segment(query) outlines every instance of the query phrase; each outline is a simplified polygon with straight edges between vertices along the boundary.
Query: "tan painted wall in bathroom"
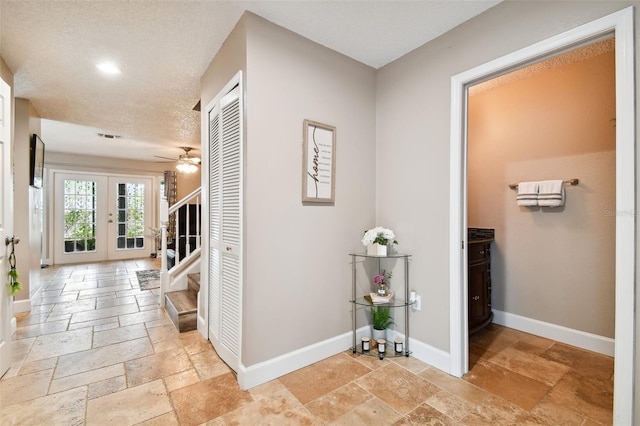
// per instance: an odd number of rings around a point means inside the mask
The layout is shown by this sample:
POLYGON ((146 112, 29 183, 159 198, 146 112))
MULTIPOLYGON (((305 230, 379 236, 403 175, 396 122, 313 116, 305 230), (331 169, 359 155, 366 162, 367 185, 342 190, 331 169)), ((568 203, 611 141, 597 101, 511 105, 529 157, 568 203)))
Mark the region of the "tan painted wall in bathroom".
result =
POLYGON ((470 227, 496 228, 496 240, 492 252, 493 307, 498 310, 607 337, 614 337, 615 257, 615 149, 615 96, 614 51, 606 53, 543 72, 470 96, 468 164, 468 222, 470 227), (529 208, 516 206, 516 191, 508 188, 507 184, 521 181, 580 178, 579 186, 566 186, 566 205, 561 208, 529 208))

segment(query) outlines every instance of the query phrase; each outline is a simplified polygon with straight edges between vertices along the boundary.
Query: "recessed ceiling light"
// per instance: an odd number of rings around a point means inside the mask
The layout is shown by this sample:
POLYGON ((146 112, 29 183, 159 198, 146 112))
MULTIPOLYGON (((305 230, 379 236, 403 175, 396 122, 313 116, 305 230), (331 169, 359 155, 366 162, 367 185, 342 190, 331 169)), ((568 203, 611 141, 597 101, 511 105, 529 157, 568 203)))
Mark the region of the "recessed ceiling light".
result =
POLYGON ((115 64, 107 62, 102 62, 104 63, 100 63, 96 64, 96 68, 105 73, 108 74, 114 75, 121 74, 121 71, 115 64))

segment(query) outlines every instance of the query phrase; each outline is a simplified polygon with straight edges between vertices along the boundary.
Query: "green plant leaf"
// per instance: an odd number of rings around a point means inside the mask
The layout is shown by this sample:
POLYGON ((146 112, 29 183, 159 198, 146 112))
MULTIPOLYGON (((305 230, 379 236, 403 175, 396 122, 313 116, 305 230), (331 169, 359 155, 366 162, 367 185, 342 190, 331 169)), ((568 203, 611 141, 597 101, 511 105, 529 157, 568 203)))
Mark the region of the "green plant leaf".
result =
POLYGON ((375 329, 379 330, 383 330, 387 328, 394 323, 393 318, 390 316, 391 308, 387 306, 375 306, 371 308, 372 320, 372 324, 375 329))

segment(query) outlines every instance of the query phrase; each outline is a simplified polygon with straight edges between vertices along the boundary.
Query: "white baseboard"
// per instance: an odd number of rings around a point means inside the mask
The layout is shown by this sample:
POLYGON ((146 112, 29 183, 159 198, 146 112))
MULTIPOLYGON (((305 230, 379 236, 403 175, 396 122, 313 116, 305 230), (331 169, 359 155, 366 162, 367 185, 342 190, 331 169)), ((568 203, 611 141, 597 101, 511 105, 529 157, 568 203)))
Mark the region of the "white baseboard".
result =
MULTIPOLYGON (((238 382, 241 388, 246 390, 267 382, 342 352, 352 347, 352 333, 348 332, 341 335, 299 349, 260 363, 247 367, 241 365, 238 372, 238 382)), ((358 339, 361 335, 369 334, 370 327, 363 327, 357 330, 358 339)))
POLYGON ((31 299, 24 299, 22 300, 14 300, 13 305, 13 311, 15 315, 15 313, 30 312, 31 310, 31 299))
POLYGON ((437 368, 442 371, 450 374, 450 353, 437 348, 417 340, 410 338, 410 346, 409 348, 413 357, 430 365, 437 368))
POLYGON ((17 302, 14 298, 13 305, 13 311, 14 313, 30 312, 34 302, 37 303, 42 295, 43 289, 42 284, 36 291, 35 293, 30 295, 29 299, 17 300, 17 302))
MULTIPOLYGON (((353 336, 351 332, 347 332, 340 335, 291 352, 280 356, 248 367, 240 366, 238 373, 238 382, 241 388, 246 390, 282 376, 337 354, 353 347, 353 336)), ((414 339, 410 339, 410 349, 412 356, 445 372, 449 371, 450 358, 449 354, 441 350, 414 339)), ((371 330, 369 326, 365 326, 358 329, 356 333, 357 342, 364 336, 370 336, 371 330)))
MULTIPOLYGON (((205 318, 201 316, 198 313, 197 318, 197 330, 202 337, 208 340, 208 336, 207 325, 205 321, 205 318)), ((198 298, 199 300, 199 296, 198 294, 198 298)))
POLYGON ((545 322, 501 311, 494 310, 494 323, 525 332, 554 340, 584 349, 610 356, 614 356, 614 339, 585 332, 550 323, 545 322))

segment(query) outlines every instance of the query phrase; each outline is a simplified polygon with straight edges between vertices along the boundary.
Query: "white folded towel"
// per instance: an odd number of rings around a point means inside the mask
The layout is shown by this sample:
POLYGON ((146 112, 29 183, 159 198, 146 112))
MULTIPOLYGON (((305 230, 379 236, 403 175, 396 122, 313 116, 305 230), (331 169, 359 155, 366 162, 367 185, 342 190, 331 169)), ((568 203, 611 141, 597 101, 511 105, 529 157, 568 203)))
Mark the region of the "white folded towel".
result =
POLYGON ((518 185, 517 201, 517 205, 522 206, 537 206, 538 204, 539 182, 519 182, 518 185))
POLYGON ((551 180, 547 181, 543 181, 539 182, 538 205, 545 207, 559 207, 564 205, 565 199, 564 184, 563 180, 551 180))

